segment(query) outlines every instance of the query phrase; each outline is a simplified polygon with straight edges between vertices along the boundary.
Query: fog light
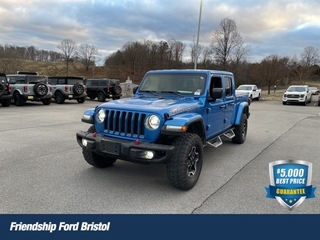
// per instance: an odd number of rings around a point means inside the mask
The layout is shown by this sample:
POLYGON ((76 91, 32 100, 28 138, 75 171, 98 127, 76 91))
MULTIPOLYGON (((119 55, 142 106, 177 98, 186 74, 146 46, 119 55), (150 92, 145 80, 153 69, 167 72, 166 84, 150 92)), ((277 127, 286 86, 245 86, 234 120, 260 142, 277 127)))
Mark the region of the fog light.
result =
POLYGON ((152 159, 154 156, 154 152, 150 151, 146 151, 145 154, 145 158, 148 159, 152 159))
POLYGON ((87 147, 87 143, 88 143, 86 139, 83 138, 82 141, 82 145, 85 147, 87 147))

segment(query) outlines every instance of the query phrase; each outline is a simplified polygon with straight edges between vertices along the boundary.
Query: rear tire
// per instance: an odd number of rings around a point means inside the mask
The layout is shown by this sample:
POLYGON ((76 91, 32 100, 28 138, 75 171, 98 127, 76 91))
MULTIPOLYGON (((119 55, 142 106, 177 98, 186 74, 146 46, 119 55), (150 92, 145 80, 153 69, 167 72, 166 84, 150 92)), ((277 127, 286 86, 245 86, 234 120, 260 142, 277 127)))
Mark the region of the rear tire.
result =
POLYGON ((81 98, 77 98, 77 102, 80 103, 84 103, 85 101, 85 97, 81 98))
POLYGON ((234 130, 235 135, 232 139, 232 142, 235 143, 240 144, 244 143, 246 138, 247 132, 248 121, 247 120, 247 116, 246 114, 242 114, 242 117, 240 125, 237 125, 234 130))
POLYGON ((55 99, 56 103, 61 104, 63 104, 65 102, 65 98, 63 96, 61 92, 57 92, 55 95, 55 99))
POLYGON ((14 102, 16 106, 23 106, 25 102, 22 96, 17 92, 15 92, 13 98, 14 96, 14 102))
POLYGON ((11 99, 5 99, 7 100, 2 100, 1 103, 3 107, 9 107, 11 104, 11 99))
POLYGON ((97 98, 99 102, 105 102, 106 98, 105 94, 103 92, 99 92, 97 95, 97 98))
POLYGON ((49 99, 45 99, 41 100, 44 106, 45 105, 50 105, 51 103, 51 98, 47 98, 49 99))

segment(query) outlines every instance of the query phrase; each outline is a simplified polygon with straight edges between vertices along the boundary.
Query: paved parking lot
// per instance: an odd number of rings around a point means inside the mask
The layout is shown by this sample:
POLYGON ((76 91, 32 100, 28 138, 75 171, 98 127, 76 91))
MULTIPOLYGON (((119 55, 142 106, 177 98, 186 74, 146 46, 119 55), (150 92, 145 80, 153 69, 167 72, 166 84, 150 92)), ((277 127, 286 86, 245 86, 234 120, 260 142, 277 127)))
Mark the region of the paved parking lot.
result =
POLYGON ((268 164, 272 161, 286 159, 304 160, 313 163, 312 186, 320 186, 320 152, 319 148, 320 108, 313 103, 306 106, 290 105, 283 106, 281 102, 254 101, 251 105, 251 114, 247 139, 243 145, 237 145, 228 140, 219 148, 206 147, 202 173, 196 186, 189 191, 181 191, 172 187, 167 180, 165 165, 142 165, 119 161, 112 167, 108 169, 93 168, 84 161, 75 137, 76 131, 88 129, 89 125, 79 121, 85 109, 96 106, 100 102, 88 100, 81 105, 74 101, 67 101, 62 105, 54 104, 45 106, 40 103, 28 103, 21 107, 11 106, 7 108, 0 107, 0 188, 1 196, 0 213, 188 213, 316 213, 320 214, 320 202, 316 192, 316 198, 306 200, 293 211, 288 211, 275 200, 267 199, 264 187, 270 185, 268 164))

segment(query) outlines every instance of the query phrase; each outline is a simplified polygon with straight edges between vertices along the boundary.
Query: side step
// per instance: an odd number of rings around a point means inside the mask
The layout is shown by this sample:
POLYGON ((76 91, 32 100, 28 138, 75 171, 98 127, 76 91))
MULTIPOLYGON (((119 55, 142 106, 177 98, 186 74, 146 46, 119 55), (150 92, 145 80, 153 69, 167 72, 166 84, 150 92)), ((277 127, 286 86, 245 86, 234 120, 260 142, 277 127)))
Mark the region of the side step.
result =
POLYGON ((221 135, 212 139, 208 141, 207 140, 207 144, 211 146, 216 148, 222 145, 223 143, 220 136, 222 136, 222 135, 230 139, 232 139, 235 135, 234 131, 232 130, 234 129, 231 129, 221 135))
POLYGON ((209 144, 211 146, 216 148, 222 145, 223 143, 220 137, 220 136, 217 137, 207 142, 207 144, 209 144))
POLYGON ((235 135, 235 134, 233 130, 234 129, 230 129, 230 130, 222 134, 224 135, 224 136, 230 139, 232 139, 235 135))

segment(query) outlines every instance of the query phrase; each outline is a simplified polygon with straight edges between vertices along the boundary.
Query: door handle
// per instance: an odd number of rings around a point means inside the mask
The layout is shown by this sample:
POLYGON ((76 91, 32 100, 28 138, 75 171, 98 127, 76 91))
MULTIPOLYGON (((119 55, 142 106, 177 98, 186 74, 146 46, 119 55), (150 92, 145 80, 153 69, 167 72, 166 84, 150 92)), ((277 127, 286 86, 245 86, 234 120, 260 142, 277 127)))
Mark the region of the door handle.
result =
POLYGON ((224 105, 220 105, 220 107, 221 109, 226 108, 226 107, 225 103, 224 105))

